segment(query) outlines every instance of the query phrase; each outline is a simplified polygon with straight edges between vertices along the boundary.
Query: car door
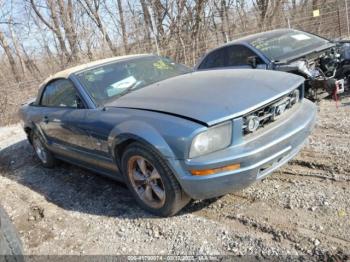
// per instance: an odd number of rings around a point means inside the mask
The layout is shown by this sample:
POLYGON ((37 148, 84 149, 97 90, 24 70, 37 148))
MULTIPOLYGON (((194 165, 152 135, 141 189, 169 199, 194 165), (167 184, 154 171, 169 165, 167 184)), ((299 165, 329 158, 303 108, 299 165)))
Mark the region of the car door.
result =
POLYGON ((47 84, 43 91, 40 103, 43 112, 42 119, 40 123, 40 128, 45 136, 52 150, 63 152, 66 154, 78 153, 80 149, 85 148, 89 142, 89 134, 80 126, 86 117, 87 110, 81 97, 74 85, 69 79, 57 79, 47 84))
POLYGON ((107 138, 102 141, 98 133, 92 133, 91 130, 96 130, 98 126, 100 115, 95 109, 89 109, 78 90, 74 85, 72 81, 68 79, 58 79, 51 82, 44 88, 40 102, 40 106, 43 113, 40 127, 48 142, 50 150, 59 155, 67 160, 74 160, 85 163, 95 169, 102 169, 115 170, 116 167, 112 160, 111 156, 104 149, 107 138))

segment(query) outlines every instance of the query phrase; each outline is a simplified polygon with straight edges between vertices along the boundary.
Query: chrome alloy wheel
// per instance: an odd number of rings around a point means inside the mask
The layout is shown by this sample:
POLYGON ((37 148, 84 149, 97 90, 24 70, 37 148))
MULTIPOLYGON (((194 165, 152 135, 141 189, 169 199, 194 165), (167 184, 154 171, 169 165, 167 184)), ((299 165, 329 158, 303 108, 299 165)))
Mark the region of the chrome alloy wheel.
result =
POLYGON ((46 150, 43 145, 39 138, 36 136, 34 136, 33 141, 33 146, 37 156, 43 163, 47 163, 47 155, 46 150))
POLYGON ((131 184, 141 200, 147 205, 153 208, 160 208, 164 205, 166 196, 164 184, 160 175, 155 167, 142 156, 132 156, 128 161, 128 174, 131 184))

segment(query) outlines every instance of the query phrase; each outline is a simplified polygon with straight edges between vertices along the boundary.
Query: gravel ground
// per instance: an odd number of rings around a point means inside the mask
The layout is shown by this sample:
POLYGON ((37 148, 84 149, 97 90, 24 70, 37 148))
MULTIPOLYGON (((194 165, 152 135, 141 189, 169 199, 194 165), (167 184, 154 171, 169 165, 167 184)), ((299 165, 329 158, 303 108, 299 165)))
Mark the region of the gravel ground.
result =
POLYGON ((139 208, 124 185, 62 162, 57 168, 51 170, 42 168, 34 156, 33 150, 26 140, 20 125, 0 128, 0 203, 9 214, 18 230, 23 242, 25 254, 35 255, 40 254, 76 254, 201 255, 251 255, 264 257, 274 255, 292 256, 296 255, 325 257, 332 256, 339 261, 349 259, 350 241, 350 116, 350 98, 344 98, 338 110, 333 101, 321 101, 318 124, 311 137, 310 142, 295 159, 269 177, 242 191, 222 197, 218 199, 193 202, 178 215, 170 218, 156 218, 139 208))

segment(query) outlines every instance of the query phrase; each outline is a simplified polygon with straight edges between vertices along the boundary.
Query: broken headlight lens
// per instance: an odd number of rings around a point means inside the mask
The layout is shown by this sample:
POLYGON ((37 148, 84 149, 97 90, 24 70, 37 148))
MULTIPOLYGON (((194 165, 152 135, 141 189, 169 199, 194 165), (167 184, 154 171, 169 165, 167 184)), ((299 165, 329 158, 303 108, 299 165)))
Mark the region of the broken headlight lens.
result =
POLYGON ((205 131, 199 134, 193 139, 190 150, 189 157, 192 158, 210 153, 227 147, 231 144, 232 132, 232 123, 233 122, 229 121, 222 124, 209 128, 205 131))

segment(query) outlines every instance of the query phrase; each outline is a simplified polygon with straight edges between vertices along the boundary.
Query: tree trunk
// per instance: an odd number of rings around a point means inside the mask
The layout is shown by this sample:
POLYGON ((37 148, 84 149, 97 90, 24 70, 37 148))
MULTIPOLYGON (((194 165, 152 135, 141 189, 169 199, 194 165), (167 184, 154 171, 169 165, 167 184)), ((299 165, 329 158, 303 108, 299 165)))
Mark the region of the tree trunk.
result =
POLYGON ((17 38, 13 29, 12 25, 12 21, 10 21, 8 25, 9 31, 11 35, 13 45, 16 52, 16 55, 20 63, 22 74, 25 78, 25 65, 20 52, 18 43, 17 38))
POLYGON ((123 44, 124 50, 124 54, 127 54, 128 52, 128 38, 127 34, 126 29, 124 18, 123 8, 121 2, 121 0, 117 0, 118 9, 120 21, 121 30, 122 32, 123 44))
POLYGON ((153 31, 151 19, 145 0, 140 0, 140 2, 142 9, 144 20, 145 27, 146 37, 148 44, 148 46, 147 51, 151 50, 152 45, 151 38, 151 31, 153 31))
POLYGON ((108 33, 105 29, 104 25, 102 22, 99 12, 99 6, 100 2, 97 0, 93 0, 94 7, 89 0, 78 0, 81 5, 85 10, 87 14, 96 25, 99 30, 102 34, 110 50, 112 51, 113 55, 117 55, 117 50, 114 45, 108 33), (85 5, 84 5, 82 1, 84 1, 85 5))
POLYGON ((11 69, 12 72, 16 81, 19 82, 21 79, 19 73, 18 73, 15 60, 11 52, 11 50, 9 46, 3 33, 3 32, 0 31, 0 45, 4 50, 9 62, 11 69))
POLYGON ((150 2, 152 2, 151 6, 153 11, 153 15, 156 29, 157 29, 157 33, 156 35, 159 45, 162 46, 164 39, 164 33, 163 22, 165 14, 164 8, 160 0, 153 0, 150 2))
POLYGON ((60 50, 69 61, 70 56, 65 43, 64 38, 60 29, 59 23, 56 11, 53 0, 47 0, 48 8, 50 10, 50 14, 53 22, 53 24, 50 24, 39 11, 34 2, 34 0, 30 0, 31 6, 38 18, 55 34, 60 46, 60 50))
POLYGON ((253 3, 255 7, 258 12, 259 16, 259 26, 260 28, 264 28, 265 20, 267 13, 270 0, 257 0, 254 2, 253 3))
POLYGON ((60 20, 62 21, 64 32, 65 30, 65 37, 67 38, 71 52, 72 59, 70 60, 77 61, 78 46, 77 35, 74 24, 73 11, 72 1, 68 0, 67 4, 65 7, 65 2, 62 0, 55 0, 58 5, 60 12, 60 20))
POLYGON ((194 24, 192 30, 193 48, 194 46, 192 59, 192 63, 193 65, 196 61, 198 55, 199 37, 201 20, 201 16, 204 15, 203 13, 205 5, 207 1, 208 0, 197 0, 194 8, 195 12, 193 19, 194 20, 194 24))

